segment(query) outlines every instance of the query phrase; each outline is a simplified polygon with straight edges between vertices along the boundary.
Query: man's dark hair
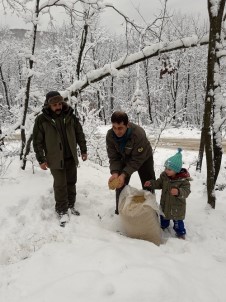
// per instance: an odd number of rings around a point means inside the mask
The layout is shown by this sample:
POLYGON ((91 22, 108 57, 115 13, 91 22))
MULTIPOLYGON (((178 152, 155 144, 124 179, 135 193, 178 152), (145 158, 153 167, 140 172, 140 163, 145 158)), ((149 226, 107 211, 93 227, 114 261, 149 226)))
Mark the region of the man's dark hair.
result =
POLYGON ((116 123, 119 124, 123 122, 123 124, 127 126, 128 122, 128 117, 126 113, 124 112, 119 111, 115 111, 112 115, 111 117, 111 121, 112 123, 116 123))

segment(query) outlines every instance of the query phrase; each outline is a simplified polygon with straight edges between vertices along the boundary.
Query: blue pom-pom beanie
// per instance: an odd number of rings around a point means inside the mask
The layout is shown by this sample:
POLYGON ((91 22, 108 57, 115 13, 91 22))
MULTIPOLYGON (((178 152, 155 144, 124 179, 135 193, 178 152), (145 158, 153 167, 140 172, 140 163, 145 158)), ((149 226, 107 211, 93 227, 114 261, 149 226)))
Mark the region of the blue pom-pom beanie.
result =
POLYGON ((182 167, 182 153, 181 155, 182 149, 180 148, 178 148, 178 152, 173 156, 169 158, 166 160, 164 165, 165 167, 174 171, 177 173, 179 173, 182 167))

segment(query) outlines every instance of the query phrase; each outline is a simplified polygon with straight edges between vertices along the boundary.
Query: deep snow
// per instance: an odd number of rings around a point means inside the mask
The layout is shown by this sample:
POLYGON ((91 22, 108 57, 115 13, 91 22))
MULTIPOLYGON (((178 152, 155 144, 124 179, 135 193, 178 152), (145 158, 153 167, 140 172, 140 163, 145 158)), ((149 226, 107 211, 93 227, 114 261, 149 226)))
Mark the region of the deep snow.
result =
MULTIPOLYGON (((89 161, 80 163, 78 170, 77 197, 77 208, 82 214, 78 217, 73 216, 65 228, 59 227, 54 211, 54 200, 52 188, 52 177, 49 171, 43 171, 36 167, 33 175, 30 164, 25 171, 21 170, 17 159, 12 162, 0 185, 0 202, 1 206, 0 217, 0 300, 4 302, 53 302, 89 301, 146 302, 173 302, 177 301, 186 302, 226 302, 226 234, 225 230, 226 210, 225 203, 226 191, 216 191, 217 199, 216 210, 207 207, 205 183, 205 169, 200 173, 196 173, 194 163, 197 157, 197 152, 183 150, 184 167, 188 168, 193 179, 191 186, 192 192, 187 200, 187 215, 185 221, 187 236, 185 241, 176 239, 173 233, 162 233, 164 244, 157 246, 150 242, 128 238, 121 234, 120 217, 114 215, 114 192, 109 190, 107 184, 109 173, 108 167, 101 167, 89 161)), ((177 151, 157 148, 154 156, 157 177, 163 169, 164 161, 177 151)), ((223 185, 226 181, 226 159, 224 154, 221 173, 217 184, 223 185)), ((139 189, 140 182, 136 173, 132 177, 130 185, 139 189)), ((161 191, 157 191, 158 202, 161 191)), ((184 137, 188 135, 184 132, 184 137)))

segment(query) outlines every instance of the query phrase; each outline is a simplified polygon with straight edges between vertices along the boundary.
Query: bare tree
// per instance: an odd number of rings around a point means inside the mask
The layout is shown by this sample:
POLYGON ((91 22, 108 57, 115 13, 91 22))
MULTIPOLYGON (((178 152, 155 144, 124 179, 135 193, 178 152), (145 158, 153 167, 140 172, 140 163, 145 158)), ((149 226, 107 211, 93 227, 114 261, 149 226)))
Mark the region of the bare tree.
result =
POLYGON ((220 66, 219 57, 219 53, 222 43, 221 37, 223 15, 225 6, 225 0, 214 1, 208 0, 208 8, 210 24, 209 43, 208 59, 207 78, 207 88, 205 100, 204 122, 201 136, 201 143, 205 143, 207 172, 207 186, 208 204, 210 204, 212 208, 215 208, 216 198, 214 191, 215 185, 221 164, 222 152, 222 148, 221 141, 217 138, 222 136, 220 128, 215 126, 217 111, 220 110, 218 102, 221 89, 219 78, 220 66))

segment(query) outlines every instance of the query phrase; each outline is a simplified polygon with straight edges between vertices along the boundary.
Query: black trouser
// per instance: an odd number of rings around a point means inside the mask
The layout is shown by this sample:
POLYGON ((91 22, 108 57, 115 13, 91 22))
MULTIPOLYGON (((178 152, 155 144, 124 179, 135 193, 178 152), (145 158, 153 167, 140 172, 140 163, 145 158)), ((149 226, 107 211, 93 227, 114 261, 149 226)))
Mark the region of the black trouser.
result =
MULTIPOLYGON (((141 182, 142 188, 148 190, 146 189, 148 188, 144 187, 144 183, 148 180, 153 179, 155 179, 154 165, 153 156, 151 156, 144 162, 137 172, 138 172, 141 182)), ((125 181, 125 185, 122 188, 116 189, 116 207, 115 214, 119 214, 118 208, 119 198, 121 192, 125 186, 126 185, 128 185, 130 180, 130 177, 126 177, 125 181)), ((149 190, 153 192, 155 191, 151 190, 149 190)))
POLYGON ((56 203, 55 208, 57 213, 66 213, 68 209, 74 207, 76 197, 76 193, 77 171, 77 167, 75 162, 73 158, 64 161, 64 169, 51 169, 51 172, 53 176, 54 180, 53 186, 54 190, 54 194, 56 203))

